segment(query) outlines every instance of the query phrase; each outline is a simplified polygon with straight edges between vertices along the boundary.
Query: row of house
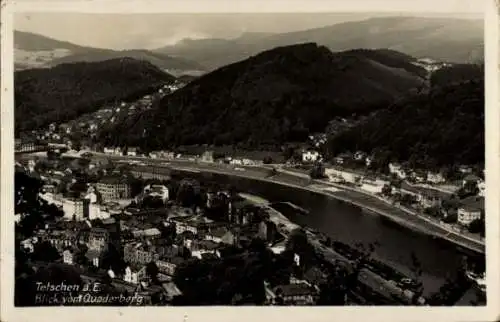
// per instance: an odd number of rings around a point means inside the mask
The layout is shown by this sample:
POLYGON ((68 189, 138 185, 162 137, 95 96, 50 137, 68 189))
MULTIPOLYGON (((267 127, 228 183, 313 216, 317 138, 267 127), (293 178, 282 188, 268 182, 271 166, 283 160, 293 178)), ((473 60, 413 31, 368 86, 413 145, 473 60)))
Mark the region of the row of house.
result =
POLYGON ((381 193, 384 186, 388 185, 390 181, 379 178, 368 176, 362 171, 350 170, 346 170, 342 168, 338 167, 327 167, 324 169, 324 173, 327 177, 329 181, 339 183, 348 183, 354 185, 365 191, 369 193, 376 194, 381 193))
POLYGON ((62 209, 65 219, 78 221, 100 219, 107 219, 114 214, 121 213, 121 207, 113 201, 120 199, 130 198, 130 188, 128 184, 122 180, 114 180, 106 178, 96 184, 95 187, 89 186, 87 193, 79 197, 64 197, 63 195, 55 193, 55 187, 50 184, 44 185, 42 190, 39 194, 40 198, 51 204, 53 204, 62 209))
POLYGON ((104 147, 103 153, 104 152, 105 154, 116 155, 123 156, 121 155, 131 156, 133 157, 138 156, 138 149, 135 147, 130 147, 126 149, 126 150, 120 147, 104 147))
MULTIPOLYGON (((402 183, 400 188, 393 188, 393 193, 405 194, 413 196, 418 204, 423 208, 429 208, 436 207, 441 209, 444 200, 450 200, 450 194, 434 189, 411 186, 405 183, 402 183)), ((442 215, 447 216, 456 211, 457 215, 457 222, 463 226, 469 226, 473 221, 484 218, 484 197, 480 196, 470 196, 457 202, 456 208, 449 209, 442 215)))
MULTIPOLYGON (((47 241, 52 245, 60 252, 70 249, 70 253, 74 254, 73 249, 83 244, 87 246, 89 251, 91 250, 101 253, 107 250, 108 243, 111 237, 109 231, 103 228, 93 227, 88 223, 82 223, 83 227, 83 230, 67 229, 53 229, 46 226, 46 228, 38 230, 34 236, 21 242, 22 247, 29 252, 33 252, 36 244, 47 241)), ((70 259, 69 258, 64 261, 69 263, 70 259)), ((73 259, 71 259, 71 263, 73 263, 73 259)))
POLYGON ((483 197, 475 196, 471 196, 461 201, 459 206, 457 209, 457 222, 464 226, 469 226, 473 222, 480 219, 484 218, 485 202, 483 197))
POLYGON ((240 241, 238 237, 246 234, 237 229, 235 230, 213 222, 198 215, 193 215, 189 216, 178 216, 169 218, 165 224, 175 226, 175 231, 177 238, 176 244, 170 245, 161 245, 160 232, 158 229, 154 228, 133 231, 134 241, 124 246, 124 260, 129 264, 126 271, 125 277, 128 282, 137 283, 141 281, 145 276, 145 266, 152 261, 156 264, 161 274, 172 276, 178 266, 186 260, 182 252, 183 247, 189 250, 191 256, 201 259, 207 257, 216 258, 220 258, 221 255, 219 251, 221 245, 234 245, 240 241))
POLYGON ((397 163, 389 163, 388 168, 390 173, 396 175, 400 179, 404 180, 405 179, 413 178, 417 183, 421 183, 426 182, 433 184, 437 184, 445 182, 446 180, 442 173, 427 171, 428 172, 421 171, 404 169, 404 167, 397 163))

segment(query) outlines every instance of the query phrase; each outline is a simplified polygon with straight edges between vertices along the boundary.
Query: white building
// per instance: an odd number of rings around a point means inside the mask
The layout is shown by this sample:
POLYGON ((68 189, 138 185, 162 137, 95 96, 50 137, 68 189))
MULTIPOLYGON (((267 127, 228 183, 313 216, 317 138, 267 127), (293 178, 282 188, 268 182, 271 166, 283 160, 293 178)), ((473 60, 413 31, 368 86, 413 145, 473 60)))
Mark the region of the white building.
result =
POLYGON ((115 148, 111 147, 104 147, 104 153, 109 154, 114 154, 115 152, 115 148))
POLYGON ((271 247, 271 251, 275 254, 280 254, 286 250, 286 242, 284 241, 282 241, 275 244, 271 247))
POLYGON ((484 180, 480 180, 479 182, 478 180, 477 186, 479 190, 479 191, 478 195, 482 197, 486 196, 485 195, 485 191, 486 187, 485 182, 484 180))
POLYGON ((484 181, 481 178, 475 175, 471 174, 469 174, 464 178, 461 185, 465 187, 468 183, 475 183, 477 185, 482 181, 484 181))
POLYGON ((329 179, 331 181, 336 182, 343 181, 351 183, 355 183, 362 178, 362 175, 356 173, 338 169, 334 168, 325 168, 325 174, 329 179))
POLYGON ((127 152, 127 156, 137 156, 137 148, 133 147, 129 148, 128 148, 127 152))
POLYGON ((389 182, 383 180, 377 179, 373 179, 365 178, 361 181, 361 185, 360 188, 365 191, 370 193, 375 194, 381 193, 384 186, 389 184, 389 182))
POLYGON ((25 251, 29 253, 33 253, 34 251, 34 243, 35 245, 38 240, 37 241, 37 237, 31 237, 33 238, 29 238, 20 242, 21 246, 25 251))
POLYGON ((135 238, 139 238, 143 237, 150 238, 157 238, 161 236, 161 231, 156 228, 148 228, 150 229, 138 230, 134 230, 132 233, 134 237, 135 238))
POLYGON ((468 174, 472 173, 473 170, 472 167, 464 165, 463 165, 459 167, 459 171, 464 174, 468 174))
POLYGON ((127 266, 126 270, 125 268, 124 281, 125 281, 129 283, 138 284, 140 281, 145 275, 145 267, 139 268, 134 268, 130 266, 127 266))
POLYGON ((218 257, 220 257, 219 246, 218 244, 210 240, 201 240, 203 241, 192 242, 190 246, 190 250, 193 257, 197 257, 198 259, 202 259, 202 255, 205 254, 212 254, 218 257))
POLYGON ((104 153, 107 154, 118 155, 122 155, 122 149, 119 147, 105 147, 104 149, 104 153))
POLYGON ((51 193, 46 192, 48 193, 41 193, 39 194, 40 198, 41 198, 47 202, 47 203, 57 205, 55 206, 62 207, 63 205, 63 200, 62 196, 58 195, 53 195, 55 194, 51 193))
POLYGON ((433 183, 436 184, 442 183, 446 181, 446 180, 442 174, 441 173, 437 173, 429 172, 427 174, 427 182, 433 183))
MULTIPOLYGON (((84 220, 84 211, 85 203, 83 199, 63 199, 62 206, 64 214, 64 218, 68 220, 74 220, 79 221, 84 220)), ((88 208, 88 204, 87 202, 87 206, 88 208)))
POLYGON ((311 150, 307 150, 309 151, 304 151, 302 154, 302 161, 305 162, 314 162, 319 161, 321 160, 321 156, 319 152, 311 150))
POLYGON ((252 160, 248 159, 246 159, 246 158, 242 160, 243 165, 248 166, 256 165, 256 162, 252 160))
POLYGON ((93 204, 97 203, 97 196, 95 192, 93 191, 93 187, 92 189, 88 189, 90 190, 86 195, 84 198, 88 200, 89 200, 90 203, 93 204))
POLYGON ((481 210, 477 208, 473 207, 463 206, 459 208, 458 209, 457 213, 458 217, 458 220, 457 218, 458 223, 463 224, 461 225, 467 226, 475 220, 481 218, 481 210))
POLYGON ((471 196, 461 201, 462 203, 460 207, 458 207, 457 213, 458 217, 457 219, 458 223, 463 224, 461 225, 468 226, 472 222, 477 219, 481 219, 484 211, 484 198, 475 196, 471 196))
POLYGON ((400 164, 393 163, 389 163, 388 168, 389 166, 389 171, 391 174, 395 174, 398 178, 403 179, 404 179, 408 176, 407 175, 405 171, 400 164))
POLYGON ((111 214, 107 209, 105 206, 96 204, 91 202, 88 206, 88 211, 87 215, 89 220, 99 219, 104 220, 110 218, 111 214))
POLYGON ((95 209, 93 212, 96 216, 96 218, 102 219, 102 220, 110 218, 111 214, 111 212, 104 206, 102 206, 92 205, 97 207, 95 209))
POLYGON ((30 159, 27 166, 30 173, 35 171, 36 161, 32 159, 30 159))
POLYGON ((427 179, 427 174, 417 170, 416 171, 412 171, 411 176, 415 181, 417 183, 424 183, 427 179))
POLYGON ((214 162, 214 152, 212 151, 206 151, 202 154, 201 159, 202 162, 207 162, 211 163, 214 162))
POLYGON ((360 161, 366 159, 367 154, 361 151, 357 151, 354 155, 354 159, 358 161, 360 161))
POLYGON ((72 251, 68 249, 67 249, 62 253, 63 261, 65 264, 72 265, 74 264, 74 255, 72 251))
POLYGON ((231 159, 230 162, 231 165, 243 165, 243 161, 240 159, 231 159))

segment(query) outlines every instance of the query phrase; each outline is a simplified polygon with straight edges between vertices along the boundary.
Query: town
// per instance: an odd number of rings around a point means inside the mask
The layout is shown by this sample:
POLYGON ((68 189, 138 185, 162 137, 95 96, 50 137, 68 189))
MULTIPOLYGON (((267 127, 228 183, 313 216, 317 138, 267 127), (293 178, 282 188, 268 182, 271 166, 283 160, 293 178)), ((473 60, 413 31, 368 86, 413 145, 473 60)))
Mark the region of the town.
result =
MULTIPOLYGON (((16 148, 19 153, 16 171, 41 182, 38 199, 47 207, 43 222, 32 231, 17 234, 19 249, 34 267, 43 267, 50 262, 60 262, 77 271, 82 281, 105 283, 115 293, 141 295, 145 300, 141 304, 170 305, 196 303, 209 299, 193 299, 195 276, 189 275, 194 266, 208 263, 224 265, 236 254, 253 254, 255 247, 265 247, 273 259, 269 265, 281 271, 267 275, 263 280, 262 291, 265 296, 257 303, 270 305, 289 304, 299 305, 392 303, 395 295, 400 303, 426 304, 426 300, 421 297, 421 285, 384 264, 369 260, 364 247, 356 249, 313 234, 318 244, 311 240, 309 231, 289 228, 275 210, 257 203, 230 187, 218 187, 179 174, 169 166, 169 161, 183 160, 189 163, 229 167, 241 173, 254 168, 265 168, 268 177, 281 173, 306 177, 308 182, 324 182, 331 190, 335 187, 359 192, 374 197, 462 236, 484 243, 484 172, 464 166, 444 174, 409 169, 403 165, 389 162, 386 173, 369 168, 377 159, 362 152, 340 154, 330 162, 324 162, 318 148, 317 137, 312 137, 309 147, 293 151, 288 159, 277 163, 269 156, 259 160, 235 156, 219 155, 208 149, 200 155, 187 155, 172 151, 153 151, 146 153, 135 147, 96 147, 65 140, 66 127, 52 125, 43 133, 50 141, 18 139, 16 148), (329 282, 337 274, 341 274, 349 285, 329 282), (385 286, 382 296, 373 290, 376 279, 385 286), (333 249, 335 260, 324 259, 333 251, 323 252, 325 247, 333 249), (337 272, 340 262, 348 263, 341 273, 337 272), (328 291, 336 295, 335 299, 327 296, 328 291), (357 256, 364 259, 359 267, 357 256)), ((29 211, 16 213, 16 222, 23 228, 29 211)), ((256 303, 238 293, 231 303, 256 303)), ((484 277, 479 273, 473 276, 476 283, 484 289, 484 277)))
MULTIPOLYGON (((92 159, 92 153, 116 158, 123 157, 136 158, 127 162, 134 165, 135 177, 144 175, 141 171, 152 161, 184 160, 198 163, 231 165, 235 171, 244 171, 246 167, 273 166, 272 170, 276 169, 298 175, 343 188, 352 189, 365 194, 373 196, 403 210, 433 221, 453 231, 484 242, 484 204, 485 178, 484 169, 464 165, 436 170, 413 169, 408 165, 386 160, 382 161, 375 156, 359 151, 352 153, 342 153, 327 161, 321 156, 321 145, 325 143, 324 135, 311 136, 309 143, 291 150, 288 149, 274 159, 264 153, 257 157, 216 152, 202 147, 196 149, 197 154, 181 151, 144 151, 137 147, 102 146, 102 144, 92 142, 93 133, 98 128, 94 121, 87 123, 80 123, 80 132, 75 134, 67 124, 51 124, 48 129, 35 131, 26 137, 16 140, 16 151, 26 153, 47 150, 64 151, 65 156, 92 159), (86 127, 88 132, 81 133, 86 127)), ((147 95, 135 103, 130 103, 131 108, 137 106, 150 106, 151 95, 147 95)), ((90 162, 88 166, 91 173, 97 172, 100 162, 90 162)), ((55 170, 57 183, 63 178, 67 169, 55 170)), ((159 91, 176 90, 175 86, 166 86, 159 91)), ((104 123, 106 119, 97 112, 96 117, 104 123)), ((112 121, 116 116, 112 116, 108 121, 112 121)), ((30 167, 34 167, 33 160, 30 167)))

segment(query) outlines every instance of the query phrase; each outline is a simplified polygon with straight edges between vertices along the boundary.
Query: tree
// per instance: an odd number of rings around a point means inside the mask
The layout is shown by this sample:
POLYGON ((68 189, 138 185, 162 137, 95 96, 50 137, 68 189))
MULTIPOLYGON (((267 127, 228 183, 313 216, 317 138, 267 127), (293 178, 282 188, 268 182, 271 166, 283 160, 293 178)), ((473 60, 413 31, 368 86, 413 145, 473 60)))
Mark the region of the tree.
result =
POLYGON ((202 205, 202 201, 200 187, 198 182, 193 180, 182 180, 177 191, 176 199, 178 203, 185 207, 194 207, 202 205))
POLYGON ((392 193, 392 187, 389 185, 387 184, 383 186, 382 191, 381 191, 383 195, 388 196, 390 196, 392 193))
POLYGON ((456 212, 448 215, 443 218, 442 221, 446 223, 456 223, 458 218, 458 216, 456 212))
POLYGON ((436 292, 430 295, 428 298, 427 304, 435 306, 447 306, 454 305, 463 295, 470 288, 472 283, 467 277, 463 268, 459 268, 458 271, 453 279, 448 279, 442 287, 436 292))
POLYGON ((272 157, 268 156, 266 156, 265 158, 264 156, 263 163, 265 164, 269 164, 273 163, 273 161, 272 157))
POLYGON ((473 181, 466 181, 463 187, 460 191, 462 195, 461 199, 462 198, 465 198, 466 196, 473 195, 477 195, 479 191, 479 189, 477 185, 477 182, 473 181))
POLYGON ((436 218, 440 218, 442 217, 441 208, 437 206, 433 206, 435 207, 429 207, 424 209, 424 213, 428 215, 436 218))
POLYGON ((301 269, 310 265, 314 261, 315 257, 315 251, 313 246, 309 242, 308 237, 305 231, 301 228, 296 228, 291 232, 287 241, 285 247, 286 252, 292 256, 295 254, 299 255, 299 265, 301 269))
POLYGON ((309 174, 311 179, 323 179, 326 177, 325 174, 324 168, 321 163, 316 163, 310 171, 310 173, 309 174))
POLYGON ((131 192, 131 195, 135 197, 136 196, 143 191, 144 183, 143 181, 132 176, 129 181, 130 188, 131 192))
POLYGON ((52 150, 48 150, 50 151, 47 151, 47 156, 48 160, 56 160, 58 156, 56 152, 52 150))
POLYGON ((151 279, 153 283, 157 283, 158 281, 158 275, 159 271, 158 267, 154 261, 150 261, 146 266, 146 272, 147 276, 151 279))
POLYGON ((125 271, 126 265, 124 261, 121 253, 118 249, 113 243, 109 242, 106 250, 103 255, 102 259, 102 263, 101 267, 107 268, 111 268, 115 273, 119 274, 123 274, 125 271))
POLYGON ((84 244, 79 244, 78 249, 75 255, 75 261, 76 263, 81 265, 86 266, 89 264, 89 261, 87 257, 86 256, 87 250, 88 252, 88 247, 84 244))
POLYGON ((158 197, 146 196, 142 201, 142 207, 152 209, 164 208, 165 204, 162 199, 158 197))
POLYGON ((76 141, 72 141, 72 149, 76 151, 80 151, 82 147, 82 146, 81 142, 78 140, 74 140, 76 141))
POLYGON ((283 153, 284 160, 287 161, 293 158, 293 157, 295 153, 295 149, 291 146, 288 146, 284 148, 283 153))
POLYGON ((332 269, 327 278, 326 282, 320 285, 320 292, 318 301, 317 305, 345 305, 346 296, 348 288, 348 272, 345 268, 340 266, 336 266, 336 267, 332 269))
POLYGON ((360 242, 356 243, 355 243, 354 247, 358 254, 356 255, 358 255, 355 262, 355 270, 359 270, 362 267, 369 261, 370 261, 372 255, 375 251, 376 247, 380 246, 379 245, 378 242, 370 243, 366 245, 360 242))
POLYGON ((35 246, 34 251, 32 255, 32 258, 37 261, 50 262, 54 262, 61 258, 61 256, 58 251, 51 243, 47 241, 42 241, 44 242, 39 243, 35 246))
POLYGON ((481 218, 473 220, 469 225, 468 230, 471 233, 478 233, 482 236, 486 235, 485 234, 485 223, 484 219, 481 218))
POLYGON ((186 260, 190 259, 191 257, 192 259, 192 254, 190 250, 186 247, 182 247, 180 253, 181 256, 186 260))

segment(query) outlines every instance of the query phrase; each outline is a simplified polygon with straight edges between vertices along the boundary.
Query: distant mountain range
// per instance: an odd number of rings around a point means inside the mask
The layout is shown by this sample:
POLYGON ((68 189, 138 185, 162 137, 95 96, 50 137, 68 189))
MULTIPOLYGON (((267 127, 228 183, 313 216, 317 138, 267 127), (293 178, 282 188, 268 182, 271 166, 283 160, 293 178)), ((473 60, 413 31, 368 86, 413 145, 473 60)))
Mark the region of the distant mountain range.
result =
POLYGON ((62 122, 73 119, 83 114, 95 111, 107 102, 111 104, 125 100, 134 99, 152 91, 165 83, 172 82, 176 79, 149 62, 126 58, 89 63, 85 62, 61 64, 51 68, 32 69, 15 72, 14 78, 15 84, 15 125, 16 131, 26 131, 46 126, 53 122, 62 122))
POLYGON ((197 62, 208 68, 213 69, 244 59, 259 52, 281 46, 307 42, 314 42, 327 47, 333 51, 341 51, 358 48, 375 49, 385 48, 399 51, 418 58, 431 58, 436 60, 457 63, 466 63, 483 61, 483 47, 484 43, 483 24, 482 20, 473 20, 442 18, 399 17, 387 17, 341 23, 326 27, 294 32, 274 34, 262 33, 247 33, 236 39, 186 39, 175 45, 166 46, 155 50, 156 52, 192 60, 197 62))
POLYGON ((172 74, 178 75, 189 74, 199 75, 205 71, 205 68, 198 63, 181 58, 174 58, 165 54, 157 53, 146 50, 129 50, 119 51, 106 49, 87 47, 76 45, 69 42, 61 41, 35 34, 17 31, 15 31, 14 39, 15 47, 15 64, 16 70, 35 68, 45 68, 54 66, 62 63, 85 62, 96 62, 118 58, 128 57, 140 60, 144 60, 172 74))
POLYGON ((124 56, 147 61, 175 76, 186 74, 198 76, 209 70, 213 70, 222 66, 242 60, 263 51, 277 47, 309 42, 313 42, 328 47, 332 52, 359 48, 374 49, 392 49, 419 58, 426 58, 455 63, 483 62, 484 50, 483 22, 479 20, 442 18, 400 17, 386 17, 341 23, 321 28, 285 33, 248 32, 235 39, 185 39, 176 44, 152 50, 143 49, 119 51, 107 49, 85 47, 31 33, 16 31, 14 40, 15 44, 15 64, 17 70, 38 67, 50 67, 59 63, 85 61, 89 62, 124 57, 124 56))
POLYGON ((386 107, 395 100, 425 85, 426 70, 414 64, 415 59, 407 55, 389 50, 355 50, 333 53, 327 48, 313 43, 279 47, 259 54, 242 61, 223 67, 194 80, 183 88, 164 98, 158 106, 138 116, 133 116, 122 124, 102 134, 102 139, 109 144, 163 148, 179 145, 202 144, 237 144, 252 148, 267 146, 274 148, 291 141, 304 141, 311 132, 323 131, 330 120, 338 116, 350 117, 354 114, 363 114, 386 107))

